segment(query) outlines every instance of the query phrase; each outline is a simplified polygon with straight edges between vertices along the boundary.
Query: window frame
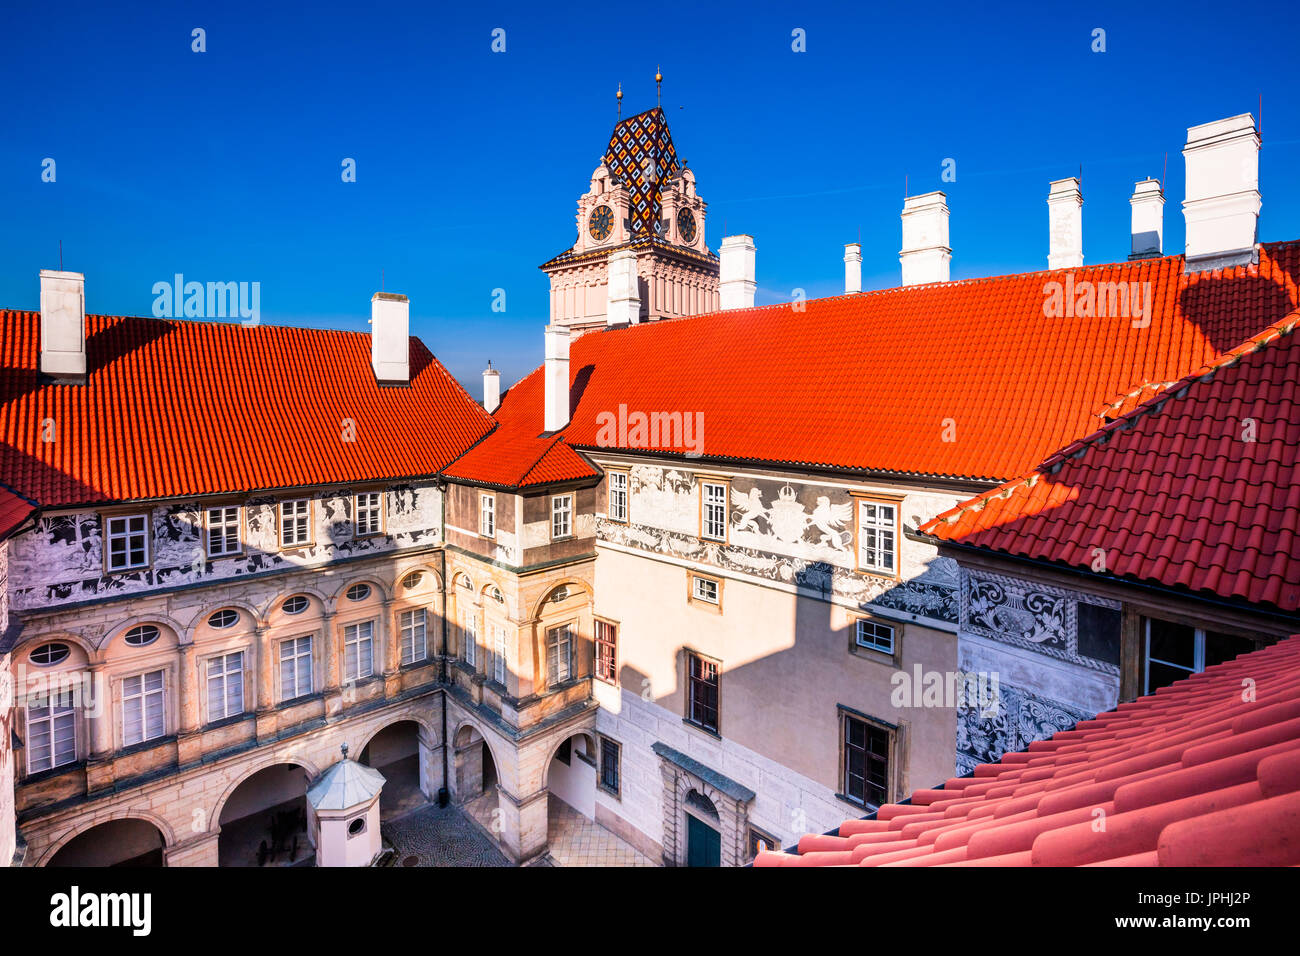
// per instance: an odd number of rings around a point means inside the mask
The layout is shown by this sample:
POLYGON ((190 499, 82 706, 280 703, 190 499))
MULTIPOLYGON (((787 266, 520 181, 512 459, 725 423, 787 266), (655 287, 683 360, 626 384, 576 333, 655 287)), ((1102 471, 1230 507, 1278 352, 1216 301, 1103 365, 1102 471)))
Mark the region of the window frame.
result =
POLYGON ((315 643, 313 633, 280 640, 278 657, 279 671, 278 682, 279 698, 282 704, 310 697, 314 692, 314 657, 315 643), (291 696, 285 694, 284 665, 291 662, 294 664, 293 671, 293 689, 297 692, 291 696), (306 687, 305 691, 301 688, 298 662, 304 659, 307 661, 306 687), (293 645, 288 659, 285 655, 285 645, 293 645), (306 641, 306 651, 299 650, 299 643, 306 641))
POLYGON ((385 530, 385 494, 380 491, 361 491, 353 494, 353 539, 361 539, 379 536, 383 535, 385 530), (362 530, 361 523, 361 516, 363 511, 373 516, 375 526, 373 530, 362 530), (363 506, 362 497, 372 497, 376 500, 373 505, 367 504, 363 506))
POLYGON ((428 609, 424 607, 412 607, 400 610, 398 614, 399 655, 399 666, 412 666, 428 661, 428 609), (416 632, 418 628, 419 634, 420 653, 416 655, 416 632), (410 647, 410 656, 408 660, 408 642, 410 647), (418 613, 419 617, 418 625, 415 617, 418 613), (410 624, 406 620, 409 614, 410 624))
POLYGON ((492 643, 490 651, 492 669, 491 678, 500 685, 505 686, 508 675, 507 659, 508 637, 507 628, 503 623, 496 621, 489 621, 489 630, 492 643))
MULTIPOLYGON (((206 555, 209 559, 243 555, 244 550, 243 508, 239 505, 215 505, 204 508, 204 546, 206 555), (212 550, 212 534, 217 528, 228 529, 233 526, 234 532, 235 548, 216 551, 212 550), (220 512, 222 516, 220 522, 214 525, 213 520, 213 512, 220 512), (232 520, 225 514, 231 510, 235 512, 232 520)), ((229 535, 228 530, 222 532, 222 542, 228 541, 229 535)))
POLYGON ((294 548, 309 547, 312 543, 312 520, 313 514, 312 499, 308 498, 281 499, 276 504, 277 538, 281 551, 294 548), (291 520, 295 522, 302 520, 304 527, 304 538, 300 540, 287 541, 285 534, 288 527, 286 520, 285 507, 290 505, 304 505, 304 511, 302 515, 293 515, 291 520))
POLYGON ((375 675, 375 650, 376 620, 372 618, 347 623, 343 625, 343 653, 341 673, 342 682, 356 684, 369 679, 375 675), (356 673, 349 676, 348 669, 348 645, 356 645, 356 673), (368 670, 361 674, 361 661, 360 654, 363 643, 367 645, 369 659, 368 670), (364 639, 360 636, 362 627, 368 629, 364 639), (355 636, 349 639, 349 631, 353 631, 355 636))
POLYGON ((686 648, 685 655, 686 677, 686 713, 684 719, 686 723, 721 738, 721 675, 723 671, 721 660, 686 648), (713 688, 713 701, 711 705, 706 702, 700 705, 703 708, 713 710, 713 727, 696 715, 696 692, 697 686, 713 688), (711 667, 713 674, 711 682, 707 677, 696 676, 694 664, 699 661, 701 674, 711 667))
POLYGON ((595 618, 595 627, 593 673, 595 678, 612 686, 618 686, 618 623, 600 618, 595 618), (607 629, 610 637, 602 636, 602 629, 607 629))
POLYGON ((73 690, 66 690, 42 698, 44 705, 34 705, 30 699, 24 703, 25 753, 26 772, 27 776, 54 771, 78 763, 79 717, 73 690), (39 725, 47 725, 48 741, 48 766, 35 767, 33 763, 36 732, 34 728, 39 725), (56 743, 56 721, 66 719, 71 728, 71 755, 59 761, 56 743), (33 709, 47 712, 42 716, 33 717, 33 709))
POLYGON ((608 520, 625 524, 629 523, 630 489, 630 471, 625 469, 607 469, 606 474, 607 510, 606 515, 608 520), (616 492, 615 483, 616 478, 621 479, 622 488, 618 493, 622 495, 621 514, 616 514, 614 506, 614 496, 616 492))
POLYGON ((544 660, 547 686, 548 690, 565 684, 575 679, 574 656, 574 647, 577 637, 576 621, 565 621, 546 627, 544 633, 544 660), (564 673, 561 677, 559 665, 559 649, 561 645, 559 641, 555 641, 557 665, 555 671, 556 678, 552 678, 551 660, 552 634, 560 631, 565 632, 566 640, 562 643, 565 648, 564 673))
POLYGON ((879 620, 875 618, 859 616, 853 620, 853 641, 855 648, 870 651, 892 657, 896 654, 898 646, 899 626, 892 622, 879 620), (862 632, 864 625, 871 628, 887 628, 890 633, 889 642, 887 647, 875 642, 867 643, 863 641, 862 632))
POLYGON ((478 629, 477 613, 478 609, 472 601, 459 607, 459 626, 461 637, 461 660, 472 669, 477 670, 477 651, 478 629))
POLYGON ((247 712, 245 665, 244 651, 240 649, 209 656, 203 660, 204 706, 208 724, 240 716, 247 712), (222 687, 223 713, 219 715, 212 714, 212 683, 214 678, 220 679, 222 687), (237 676, 239 681, 238 711, 229 712, 230 698, 229 682, 232 676, 237 676), (211 669, 213 665, 219 662, 226 662, 233 657, 239 657, 239 665, 237 670, 232 671, 227 663, 220 674, 214 675, 211 669))
POLYGON ((574 496, 572 492, 551 495, 551 540, 565 540, 574 536, 574 496), (557 522, 562 520, 563 528, 557 528, 557 522), (561 507, 561 502, 567 502, 567 506, 561 507))
POLYGON ((119 734, 122 748, 139 746, 167 737, 168 714, 167 673, 165 668, 154 668, 148 671, 122 676, 118 687, 120 728, 119 734), (138 701, 140 710, 141 740, 127 740, 127 711, 128 701, 138 701), (148 701, 151 696, 161 697, 160 718, 160 726, 157 733, 150 734, 148 723, 148 701), (141 683, 139 693, 127 693, 127 682, 137 680, 141 683), (158 675, 160 679, 158 688, 149 688, 146 684, 146 678, 158 675))
POLYGON ((481 493, 479 495, 479 536, 481 537, 495 540, 496 534, 495 510, 496 494, 481 493))
POLYGON ((869 810, 874 810, 893 800, 894 780, 893 775, 897 762, 897 751, 899 728, 852 709, 839 705, 839 747, 840 755, 838 776, 840 789, 838 796, 852 805, 869 810), (882 800, 877 804, 868 799, 875 784, 871 783, 868 773, 872 759, 878 760, 880 756, 870 749, 873 733, 883 735, 885 742, 884 769, 884 782, 881 788, 882 800), (863 799, 856 798, 850 791, 850 759, 854 751, 859 749, 864 755, 862 781, 863 799), (848 740, 852 722, 865 727, 865 747, 857 748, 848 740))
MULTIPOLYGON (((1209 634, 1214 633, 1252 643, 1256 650, 1260 645, 1250 637, 1223 631, 1215 631, 1209 628, 1164 617, 1154 617, 1144 614, 1141 617, 1140 648, 1140 696, 1156 693, 1150 688, 1151 642, 1151 625, 1153 621, 1191 629, 1193 642, 1193 670, 1187 670, 1184 665, 1161 659, 1155 659, 1155 663, 1170 668, 1186 672, 1186 678, 1202 672, 1206 669, 1206 642, 1209 634)), ((1187 679, 1180 676, 1178 680, 1187 679)))
POLYGON ((728 504, 730 488, 730 481, 726 479, 700 476, 699 481, 699 505, 698 509, 699 529, 698 537, 702 540, 726 544, 729 539, 728 504), (721 529, 720 536, 707 533, 709 521, 707 515, 709 507, 721 507, 720 523, 721 529), (708 500, 708 488, 722 488, 720 501, 712 502, 708 500))
POLYGON ((145 569, 151 566, 153 549, 152 544, 152 512, 132 512, 102 515, 103 527, 103 566, 105 575, 124 573, 145 569), (132 552, 131 539, 137 536, 141 538, 143 557, 138 563, 129 563, 118 566, 112 565, 113 542, 119 540, 126 541, 124 553, 128 559, 132 552), (126 522, 126 529, 118 534, 113 531, 113 522, 126 522), (138 531, 131 530, 130 523, 135 520, 143 521, 143 528, 138 531))
POLYGON ((621 768, 622 744, 603 734, 597 734, 599 748, 597 772, 597 784, 599 789, 621 801, 621 787, 622 777, 621 768), (613 786, 606 784, 606 761, 607 751, 609 747, 613 747, 614 763, 614 774, 615 782, 613 786))
POLYGON ((757 850, 756 841, 762 841, 769 845, 765 848, 769 852, 780 852, 782 848, 781 842, 767 832, 749 823, 746 829, 746 863, 750 862, 757 857, 757 850))
POLYGON ((902 537, 900 533, 901 511, 903 496, 851 493, 854 503, 854 556, 855 570, 860 573, 866 573, 897 580, 900 576, 902 537), (881 521, 871 525, 876 532, 888 532, 891 536, 892 565, 887 568, 879 564, 863 564, 863 509, 868 506, 890 508, 893 513, 892 524, 887 529, 881 521))

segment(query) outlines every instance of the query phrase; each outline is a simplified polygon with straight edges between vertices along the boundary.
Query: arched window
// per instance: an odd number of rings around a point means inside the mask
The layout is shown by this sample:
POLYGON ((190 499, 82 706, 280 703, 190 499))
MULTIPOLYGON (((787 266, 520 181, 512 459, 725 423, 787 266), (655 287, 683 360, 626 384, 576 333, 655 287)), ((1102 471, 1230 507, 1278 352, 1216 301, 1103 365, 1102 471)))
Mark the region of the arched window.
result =
POLYGON ((413 571, 405 576, 402 581, 403 587, 408 590, 417 588, 421 583, 423 576, 422 572, 418 571, 413 571))
POLYGON ((371 594, 371 589, 368 584, 360 583, 347 588, 346 597, 352 601, 360 601, 365 599, 371 594))
POLYGON ((159 628, 151 624, 145 624, 136 626, 127 631, 124 637, 125 643, 131 646, 138 647, 148 646, 156 641, 160 634, 159 628))
POLYGON ((208 625, 215 629, 226 629, 234 626, 238 621, 239 617, 238 612, 232 609, 224 609, 214 613, 208 618, 208 625))
POLYGON ((309 606, 309 599, 303 595, 294 595, 285 600, 282 606, 284 613, 291 615, 295 615, 303 613, 309 606))
POLYGON ((39 666, 50 666, 60 663, 70 655, 70 647, 66 643, 52 642, 38 646, 30 653, 29 658, 33 663, 39 666))

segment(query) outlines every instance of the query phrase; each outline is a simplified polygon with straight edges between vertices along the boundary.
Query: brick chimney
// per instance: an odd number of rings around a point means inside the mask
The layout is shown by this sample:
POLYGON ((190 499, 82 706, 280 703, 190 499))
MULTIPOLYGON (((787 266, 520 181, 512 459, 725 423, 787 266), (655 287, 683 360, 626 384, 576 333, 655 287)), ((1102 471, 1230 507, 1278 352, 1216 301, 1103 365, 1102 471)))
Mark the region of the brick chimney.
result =
POLYGON ((724 310, 754 307, 756 287, 756 247, 750 235, 736 235, 723 238, 719 251, 720 261, 719 286, 720 308, 724 310))
POLYGON ((1049 245, 1048 268, 1055 269, 1081 267, 1083 263, 1082 242, 1082 205, 1081 180, 1075 176, 1051 182, 1047 202, 1049 209, 1049 245))
POLYGON ((71 272, 40 270, 40 371, 47 376, 72 381, 84 381, 87 369, 85 331, 84 274, 71 272))
POLYGON ((409 371, 409 300, 405 295, 381 292, 372 297, 371 339, 372 351, 372 366, 377 382, 382 385, 408 385, 410 380, 409 371))
POLYGON ((1186 271, 1190 272, 1227 267, 1256 261, 1257 230, 1261 199, 1259 188, 1258 157, 1260 139, 1253 116, 1248 113, 1189 128, 1183 153, 1186 172, 1186 197, 1183 206, 1186 228, 1186 271))
POLYGON ((902 247, 899 253, 903 286, 949 281, 951 252, 949 241, 949 210, 944 192, 936 191, 905 199, 901 215, 902 233, 902 247))

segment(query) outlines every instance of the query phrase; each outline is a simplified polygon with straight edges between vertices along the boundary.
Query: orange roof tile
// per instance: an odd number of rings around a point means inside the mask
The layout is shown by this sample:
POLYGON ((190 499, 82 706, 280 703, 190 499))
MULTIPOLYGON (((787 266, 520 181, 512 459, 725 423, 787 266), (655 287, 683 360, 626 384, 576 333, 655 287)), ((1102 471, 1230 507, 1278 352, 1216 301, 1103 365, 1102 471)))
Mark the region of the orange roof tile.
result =
POLYGON ((0 310, 0 476, 18 492, 46 506, 154 498, 432 475, 491 429, 493 422, 417 339, 411 339, 411 386, 378 387, 371 369, 369 336, 363 333, 97 315, 86 316, 88 372, 85 384, 50 384, 39 377, 39 313, 0 310), (355 441, 344 441, 349 421, 354 424, 355 441))
POLYGON ((908 804, 884 804, 868 819, 846 821, 834 834, 803 836, 795 853, 760 852, 754 866, 1246 866, 1300 865, 1300 640, 1300 635, 1218 665, 1061 732, 934 789, 914 791, 908 804), (1242 686, 1253 681, 1255 700, 1243 701, 1242 686))
POLYGON ((963 503, 925 524, 921 530, 942 540, 1093 570, 1099 548, 1105 552, 1105 573, 1295 611, 1300 607, 1300 442, 1300 310, 1089 435, 1054 454, 1032 472, 963 503))
MULTIPOLYGON (((600 427, 623 406, 630 411, 698 413, 703 417, 703 456, 901 474, 1000 480, 1023 473, 1064 444, 1094 430, 1104 405, 1147 385, 1178 380, 1289 313, 1299 305, 1300 242, 1263 245, 1259 264, 1184 276, 1182 256, 887 290, 698 316, 588 333, 573 342, 570 354, 572 423, 562 432, 566 445, 590 449, 610 445, 600 427), (1149 283, 1150 317, 1045 317, 1048 282, 1079 283, 1149 283)), ((453 471, 467 478, 495 475, 498 464, 486 450, 458 462, 453 471)), ((535 415, 540 426, 541 381, 521 382, 536 393, 531 405, 504 403, 497 416, 504 428, 514 414, 535 415)), ((664 453, 685 450, 663 439, 648 446, 664 453)))

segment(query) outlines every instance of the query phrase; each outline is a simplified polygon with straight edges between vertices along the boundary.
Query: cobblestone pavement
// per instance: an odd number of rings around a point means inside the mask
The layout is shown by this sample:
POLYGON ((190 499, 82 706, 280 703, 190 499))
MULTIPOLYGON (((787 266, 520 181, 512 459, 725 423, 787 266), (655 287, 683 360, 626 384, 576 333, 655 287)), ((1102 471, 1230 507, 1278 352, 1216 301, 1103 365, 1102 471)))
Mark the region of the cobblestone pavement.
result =
POLYGON ((443 808, 431 804, 391 821, 385 821, 381 828, 382 835, 397 851, 396 866, 454 867, 507 867, 512 865, 507 858, 460 809, 454 806, 443 808))

